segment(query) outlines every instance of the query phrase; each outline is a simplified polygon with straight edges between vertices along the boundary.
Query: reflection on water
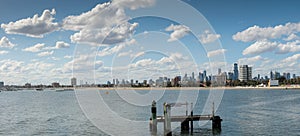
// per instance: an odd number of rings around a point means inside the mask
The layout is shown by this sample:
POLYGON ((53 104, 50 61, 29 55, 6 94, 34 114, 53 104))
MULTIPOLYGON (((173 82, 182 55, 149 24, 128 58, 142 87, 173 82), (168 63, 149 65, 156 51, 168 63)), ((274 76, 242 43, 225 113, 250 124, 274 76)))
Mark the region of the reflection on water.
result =
MULTIPOLYGON (((75 92, 58 92, 47 90, 41 92, 32 91, 0 92, 0 135, 106 135, 100 130, 91 123, 84 115, 80 108, 76 99, 75 92)), ((222 131, 220 135, 300 135, 300 90, 247 90, 226 90, 222 102, 216 114, 220 115, 223 120, 222 125, 222 131)), ((140 106, 127 103, 113 91, 100 91, 106 104, 117 114, 129 120, 142 121, 148 121, 150 116, 150 104, 147 106, 140 106)), ((208 136, 213 135, 211 128, 211 121, 206 122, 194 122, 194 135, 201 135, 208 136)), ((162 115, 163 111, 162 107, 163 101, 172 102, 176 100, 179 94, 179 91, 166 91, 163 97, 157 103, 158 115, 162 115)), ((197 114, 201 113, 209 91, 200 91, 198 97, 194 113, 197 114)), ((180 132, 180 123, 171 123, 174 128, 173 135, 183 136, 191 134, 184 134, 180 132)), ((185 107, 180 107, 171 115, 181 115, 185 113, 185 107)), ((139 135, 150 135, 149 129, 138 130, 139 135)), ((163 126, 161 122, 158 126, 158 135, 162 135, 163 131, 163 126)), ((123 130, 119 135, 126 135, 128 130, 123 130)), ((144 95, 149 92, 139 92, 144 95)))

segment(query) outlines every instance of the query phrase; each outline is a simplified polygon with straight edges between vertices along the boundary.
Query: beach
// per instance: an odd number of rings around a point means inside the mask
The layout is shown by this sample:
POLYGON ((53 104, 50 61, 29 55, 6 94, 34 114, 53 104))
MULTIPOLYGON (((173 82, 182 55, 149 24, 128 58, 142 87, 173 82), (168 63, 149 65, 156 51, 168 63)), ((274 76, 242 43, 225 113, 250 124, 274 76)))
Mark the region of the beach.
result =
POLYGON ((239 87, 137 87, 111 87, 107 88, 95 87, 78 87, 74 89, 78 89, 99 90, 134 90, 136 91, 141 90, 173 90, 175 91, 188 90, 186 91, 191 90, 300 90, 300 86, 288 86, 270 87, 243 87, 237 86, 239 87))

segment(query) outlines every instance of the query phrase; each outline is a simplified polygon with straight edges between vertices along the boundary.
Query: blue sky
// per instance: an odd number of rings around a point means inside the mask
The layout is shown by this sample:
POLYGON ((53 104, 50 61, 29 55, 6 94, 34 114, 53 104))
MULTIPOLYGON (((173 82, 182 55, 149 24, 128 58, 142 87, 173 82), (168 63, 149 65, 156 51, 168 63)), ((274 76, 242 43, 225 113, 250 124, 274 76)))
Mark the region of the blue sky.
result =
POLYGON ((230 0, 226 1, 210 0, 185 0, 181 1, 173 0, 160 1, 152 0, 115 0, 111 1, 91 0, 87 1, 79 0, 50 1, 44 0, 35 1, 31 0, 23 1, 9 0, 1 2, 0 22, 1 26, 0 33, 0 72, 1 80, 8 84, 16 84, 21 85, 28 82, 34 84, 49 84, 53 82, 59 82, 68 85, 72 76, 77 77, 79 81, 91 83, 103 83, 114 78, 129 80, 133 78, 141 80, 151 78, 155 79, 159 76, 165 76, 172 77, 205 70, 214 75, 219 67, 224 71, 232 71, 232 63, 247 64, 253 66, 254 77, 259 73, 267 76, 270 70, 276 70, 282 73, 287 72, 299 75, 300 43, 299 35, 300 29, 299 2, 291 0, 287 1, 262 1, 230 0))

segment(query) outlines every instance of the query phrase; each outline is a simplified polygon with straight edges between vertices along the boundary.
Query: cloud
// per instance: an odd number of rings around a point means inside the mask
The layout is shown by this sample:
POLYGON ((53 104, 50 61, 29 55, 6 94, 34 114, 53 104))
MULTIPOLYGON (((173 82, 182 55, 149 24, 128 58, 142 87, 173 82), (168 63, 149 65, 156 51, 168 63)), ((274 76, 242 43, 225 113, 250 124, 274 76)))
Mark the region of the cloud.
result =
POLYGON ((207 53, 207 57, 211 58, 212 57, 219 55, 222 55, 228 50, 224 49, 220 49, 212 51, 211 51, 207 53))
POLYGON ((277 42, 271 42, 267 40, 260 40, 262 41, 258 41, 251 45, 243 51, 243 55, 258 54, 264 53, 266 52, 270 52, 276 49, 278 44, 277 42))
POLYGON ((42 50, 45 46, 45 44, 43 43, 39 43, 35 45, 27 48, 23 49, 23 51, 32 52, 38 52, 42 50))
POLYGON ((65 74, 64 75, 60 74, 56 74, 52 72, 52 69, 54 69, 55 64, 48 63, 41 61, 31 61, 27 63, 23 61, 12 60, 10 59, 0 60, 0 70, 1 78, 4 79, 6 84, 14 84, 23 85, 28 82, 30 82, 34 84, 49 84, 49 81, 61 81, 69 77, 71 77, 65 74))
POLYGON ((292 62, 296 62, 300 60, 300 54, 294 54, 294 55, 286 58, 282 60, 282 62, 291 63, 292 62))
POLYGON ((31 37, 41 38, 46 34, 59 30, 60 26, 58 23, 54 22, 52 22, 56 19, 53 17, 56 13, 55 9, 51 9, 53 10, 51 11, 47 9, 45 10, 44 10, 41 16, 38 16, 38 14, 35 15, 31 18, 22 19, 15 22, 11 22, 7 24, 1 24, 1 28, 5 30, 6 33, 11 34, 16 34, 25 35, 31 37))
POLYGON ((286 38, 283 39, 286 41, 299 40, 299 36, 295 34, 292 34, 290 35, 286 38))
POLYGON ((138 23, 132 23, 126 22, 131 18, 125 15, 125 8, 129 8, 134 9, 141 7, 146 7, 147 5, 151 5, 152 2, 149 0, 140 0, 142 1, 131 0, 127 1, 123 0, 115 0, 115 1, 99 4, 89 11, 76 16, 70 16, 66 17, 63 21, 63 28, 66 30, 70 30, 77 31, 76 33, 70 36, 71 41, 75 43, 80 43, 92 45, 110 44, 114 44, 122 42, 127 39, 131 37, 134 32, 135 28, 138 27, 138 23))
POLYGON ((0 40, 0 47, 7 48, 13 48, 15 45, 16 47, 16 45, 10 42, 8 38, 4 36, 4 38, 3 36, 0 40))
POLYGON ((55 46, 51 47, 45 47, 45 44, 43 43, 39 43, 33 46, 25 48, 24 50, 23 48, 23 51, 32 52, 39 52, 43 50, 52 50, 64 48, 69 48, 70 46, 69 44, 62 41, 57 41, 59 42, 56 42, 55 46))
POLYGON ((56 46, 50 47, 45 47, 44 50, 51 50, 56 49, 67 48, 71 47, 69 46, 71 45, 62 41, 57 41, 55 45, 56 46))
POLYGON ((5 60, 1 60, 0 63, 0 71, 3 72, 12 72, 10 71, 22 72, 22 69, 24 62, 20 61, 12 60, 9 59, 5 60))
POLYGON ((123 9, 120 9, 112 7, 110 2, 106 2, 108 3, 99 4, 89 11, 77 16, 70 16, 66 17, 63 21, 63 28, 67 30, 79 31, 85 29, 99 28, 112 27, 113 25, 120 24, 128 19, 128 18, 125 14, 123 9))
POLYGON ((135 29, 138 25, 138 23, 132 23, 134 24, 126 23, 121 24, 121 25, 113 27, 98 28, 90 29, 84 29, 77 33, 76 33, 70 37, 71 41, 75 43, 82 43, 91 45, 110 44, 114 44, 122 42, 127 39, 131 37, 134 32, 135 29))
POLYGON ((37 54, 39 57, 43 57, 52 55, 54 52, 55 51, 44 51, 46 52, 42 52, 37 54))
POLYGON ((169 31, 173 33, 170 34, 170 39, 169 37, 168 42, 176 41, 177 40, 183 37, 189 33, 190 31, 190 30, 187 26, 181 25, 177 25, 171 24, 170 26, 165 29, 165 31, 169 31))
MULTIPOLYGON (((167 67, 175 65, 176 63, 187 62, 189 61, 187 57, 183 56, 183 54, 179 53, 172 53, 168 56, 160 58, 162 59, 156 60, 149 58, 140 60, 134 63, 129 65, 131 67, 147 67, 152 68, 157 67, 155 68, 160 69, 162 67, 167 67)), ((145 53, 143 52, 138 53, 141 55, 142 55, 145 53)))
POLYGON ((288 23, 284 25, 279 25, 272 27, 260 27, 256 25, 249 28, 243 31, 239 32, 232 36, 232 38, 236 41, 249 42, 253 41, 257 41, 265 39, 275 39, 280 38, 283 36, 289 36, 296 33, 300 32, 300 23, 288 23))
POLYGON ((204 44, 212 43, 213 42, 220 38, 222 36, 219 34, 214 34, 207 30, 205 32, 199 36, 200 40, 201 43, 204 44))
POLYGON ((58 41, 57 43, 56 41, 56 46, 54 46, 58 49, 63 48, 68 48, 71 46, 69 44, 62 41, 58 41))
POLYGON ((298 40, 291 42, 287 42, 286 44, 282 44, 282 43, 278 45, 278 50, 275 52, 278 54, 283 54, 295 52, 300 52, 300 41, 298 40))
POLYGON ((63 57, 66 59, 70 59, 74 57, 73 56, 67 55, 63 57))
POLYGON ((86 55, 82 54, 82 55, 75 57, 70 61, 64 64, 62 71, 65 72, 86 72, 91 70, 92 69, 96 69, 96 70, 103 66, 103 61, 97 60, 95 60, 95 56, 90 54, 86 55))
POLYGON ((256 56, 248 58, 240 58, 238 61, 239 65, 254 65, 255 63, 259 61, 265 60, 267 60, 259 55, 256 56))
POLYGON ((7 54, 10 52, 2 50, 1 52, 0 50, 0 55, 7 54))
POLYGON ((119 53, 117 57, 121 57, 130 56, 133 52, 134 51, 130 50, 126 52, 123 52, 119 53))
POLYGON ((115 53, 118 53, 119 52, 127 46, 129 46, 135 44, 136 44, 136 40, 134 39, 127 41, 113 47, 107 47, 102 50, 99 52, 98 51, 98 56, 102 57, 105 56, 111 55, 115 53))
POLYGON ((143 52, 134 53, 136 54, 131 54, 131 57, 134 58, 139 57, 145 55, 145 52, 141 51, 143 52))
POLYGON ((132 9, 130 10, 135 10, 139 8, 145 8, 151 6, 155 4, 156 0, 113 0, 112 3, 114 5, 118 7, 127 8, 132 9))
POLYGON ((280 61, 278 62, 280 63, 274 64, 274 68, 291 69, 288 71, 294 70, 295 72, 297 68, 298 70, 297 65, 298 63, 299 65, 300 55, 300 54, 295 54, 291 56, 284 59, 280 61))

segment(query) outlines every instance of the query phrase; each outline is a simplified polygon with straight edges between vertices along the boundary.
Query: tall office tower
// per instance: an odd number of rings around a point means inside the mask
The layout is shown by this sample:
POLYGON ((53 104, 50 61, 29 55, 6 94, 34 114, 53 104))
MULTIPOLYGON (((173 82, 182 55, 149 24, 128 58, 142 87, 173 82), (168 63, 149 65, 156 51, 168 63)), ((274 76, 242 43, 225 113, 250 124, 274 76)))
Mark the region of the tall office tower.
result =
POLYGON ((239 67, 239 80, 241 81, 245 81, 252 80, 252 67, 248 67, 248 65, 243 65, 239 67))
POLYGON ((72 79, 71 77, 71 84, 72 86, 76 86, 77 84, 77 80, 74 76, 72 79))
POLYGON ((270 71, 270 79, 273 80, 275 79, 274 75, 272 71, 270 71))
POLYGON ((238 68, 238 64, 236 63, 234 63, 234 68, 233 73, 234 71, 233 75, 234 74, 233 76, 233 80, 238 80, 239 75, 238 68))
POLYGON ((221 68, 219 68, 218 71, 218 75, 221 75, 221 68))

